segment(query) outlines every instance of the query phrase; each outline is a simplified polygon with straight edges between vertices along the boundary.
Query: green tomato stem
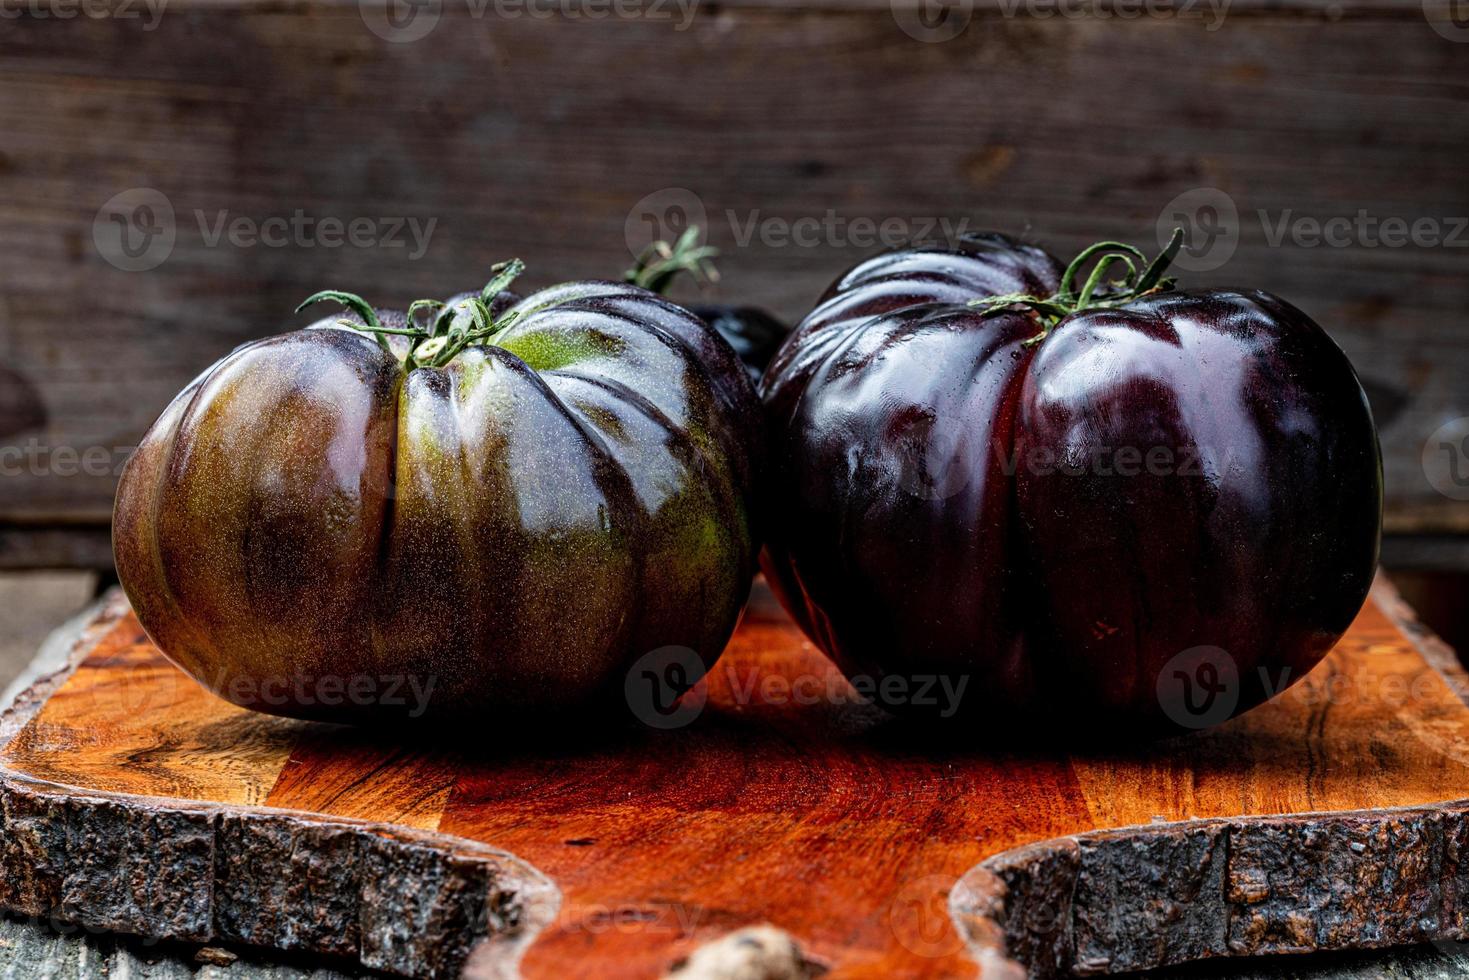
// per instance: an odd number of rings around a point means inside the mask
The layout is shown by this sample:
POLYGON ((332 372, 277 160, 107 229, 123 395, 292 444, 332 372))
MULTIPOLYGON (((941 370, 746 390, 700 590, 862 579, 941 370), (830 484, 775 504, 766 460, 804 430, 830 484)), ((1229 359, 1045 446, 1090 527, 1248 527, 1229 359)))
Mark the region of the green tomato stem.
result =
POLYGON ((720 253, 715 247, 697 244, 702 230, 697 226, 689 226, 672 245, 666 241, 655 241, 643 249, 638 255, 633 266, 624 273, 625 281, 664 295, 674 279, 681 273, 687 273, 700 283, 718 282, 718 272, 711 260, 720 253))
POLYGON ((297 313, 322 300, 337 302, 358 315, 363 322, 344 319, 338 321, 341 325, 373 335, 383 352, 395 357, 388 336, 403 336, 411 339, 402 363, 405 370, 410 372, 420 366, 444 367, 470 344, 489 342, 519 320, 519 313, 509 313, 497 322, 491 311, 491 304, 526 268, 518 258, 491 267, 492 277, 478 296, 451 307, 437 300, 421 299, 412 302, 407 311, 407 327, 384 327, 371 304, 358 295, 337 290, 324 290, 314 294, 298 306, 297 313), (438 311, 426 326, 420 318, 420 312, 438 311))
POLYGON ((384 334, 388 331, 381 324, 373 307, 359 295, 336 290, 322 290, 305 299, 294 311, 299 313, 315 303, 326 301, 334 301, 346 307, 360 316, 365 324, 359 324, 344 320, 340 322, 353 328, 374 333, 381 348, 386 352, 391 354, 391 349, 384 334))
POLYGON ((481 291, 480 298, 486 307, 490 307, 497 296, 508 288, 510 284, 524 272, 525 264, 521 259, 516 258, 506 262, 497 264, 491 268, 492 277, 481 291))
POLYGON ((1117 307, 1154 292, 1172 288, 1174 282, 1163 275, 1181 248, 1184 234, 1182 229, 1176 229, 1166 247, 1150 263, 1141 251, 1124 243, 1107 241, 1091 245, 1076 256, 1063 272, 1057 292, 1048 298, 1020 293, 1004 294, 971 301, 969 305, 980 309, 983 316, 1018 307, 1027 310, 1041 322, 1042 330, 1024 343, 1028 347, 1040 344, 1063 318, 1084 310, 1117 307), (1102 291, 1109 269, 1120 264, 1125 268, 1125 274, 1102 291), (1096 257, 1096 264, 1079 290, 1075 285, 1086 264, 1096 257), (1138 274, 1138 263, 1145 265, 1142 274, 1138 274))

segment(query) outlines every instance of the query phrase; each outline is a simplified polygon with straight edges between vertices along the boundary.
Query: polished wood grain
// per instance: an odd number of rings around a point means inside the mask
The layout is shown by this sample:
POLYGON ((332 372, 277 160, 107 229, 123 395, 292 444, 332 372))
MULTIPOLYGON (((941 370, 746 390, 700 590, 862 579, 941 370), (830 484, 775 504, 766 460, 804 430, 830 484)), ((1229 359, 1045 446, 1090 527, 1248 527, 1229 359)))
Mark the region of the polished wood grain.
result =
MULTIPOLYGON (((846 978, 1007 976, 1004 949, 1042 976, 1059 971, 1005 929, 1034 918, 1031 896, 1046 885, 1046 868, 1080 846, 1083 858, 1115 838, 1145 850, 1233 830, 1241 856, 1261 832, 1329 836, 1342 827, 1446 826, 1463 817, 1469 790, 1469 683, 1451 656, 1405 614, 1391 587, 1381 581, 1354 626, 1323 664, 1276 700, 1217 729, 1132 748, 1101 743, 1067 752, 1045 749, 1020 736, 966 745, 891 721, 854 700, 851 688, 798 634, 761 585, 728 652, 692 697, 706 699, 695 720, 680 731, 613 730, 594 738, 548 744, 485 718, 482 727, 450 739, 416 740, 253 715, 215 699, 171 667, 147 641, 120 599, 105 613, 77 667, 29 700, 31 714, 0 750, 0 771, 31 794, 64 800, 79 793, 227 814, 291 811, 292 818, 337 827, 361 820, 455 848, 487 846, 535 870, 501 887, 534 889, 536 873, 555 886, 515 915, 480 924, 487 938, 468 960, 466 976, 494 976, 518 962, 524 977, 659 977, 734 930, 769 922, 795 938, 808 964, 846 978)), ((1190 958, 1165 924, 1156 950, 1123 937, 1102 952, 1078 904, 1066 967, 1103 972, 1190 958)), ((1428 862, 1417 885, 1385 882, 1367 852, 1345 887, 1363 924, 1398 907, 1394 887, 1418 895, 1447 864, 1428 862)), ((1334 939, 1296 930, 1302 948, 1382 944, 1333 920, 1334 939)), ((1286 891, 1228 897, 1236 922, 1292 899, 1286 891)), ((1266 930, 1257 938, 1193 956, 1278 951, 1280 939, 1266 930)), ((1445 919, 1435 927, 1450 936, 1463 924, 1445 919)), ((1202 895, 1182 907, 1206 908, 1202 895)))

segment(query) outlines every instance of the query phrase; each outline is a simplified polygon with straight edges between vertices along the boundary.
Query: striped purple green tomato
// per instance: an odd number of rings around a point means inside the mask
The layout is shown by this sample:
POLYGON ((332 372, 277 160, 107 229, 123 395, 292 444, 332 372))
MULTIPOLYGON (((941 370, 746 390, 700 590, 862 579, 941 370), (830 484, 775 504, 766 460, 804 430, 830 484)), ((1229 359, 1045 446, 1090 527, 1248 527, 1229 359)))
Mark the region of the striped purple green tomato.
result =
POLYGON ((701 319, 647 290, 620 282, 578 282, 543 290, 504 309, 493 282, 482 299, 422 322, 417 313, 378 312, 347 294, 318 294, 349 303, 355 313, 240 347, 187 386, 151 428, 122 476, 115 507, 114 548, 120 580, 144 628, 167 656, 213 692, 244 707, 287 716, 349 722, 418 717, 454 722, 507 713, 541 713, 618 705, 629 666, 650 651, 678 647, 707 670, 733 631, 753 573, 752 498, 759 457, 759 403, 738 357, 701 319))

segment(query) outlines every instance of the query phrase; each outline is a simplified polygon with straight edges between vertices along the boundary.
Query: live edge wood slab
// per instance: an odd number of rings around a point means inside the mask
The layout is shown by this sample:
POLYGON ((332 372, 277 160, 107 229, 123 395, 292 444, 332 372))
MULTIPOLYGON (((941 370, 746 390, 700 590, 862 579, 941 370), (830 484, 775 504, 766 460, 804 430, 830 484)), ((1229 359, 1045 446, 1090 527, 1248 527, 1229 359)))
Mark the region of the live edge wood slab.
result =
POLYGON ((0 722, 0 906, 18 913, 137 935, 325 954, 412 977, 703 977, 802 977, 1008 977, 1117 973, 1198 959, 1469 939, 1469 681, 1450 651, 1420 627, 1384 580, 1349 633, 1317 671, 1276 700, 1220 728, 1136 748, 1082 747, 1068 755, 1026 746, 946 747, 859 704, 759 586, 742 627, 708 683, 703 711, 683 730, 612 735, 593 745, 544 746, 492 716, 472 744, 402 744, 364 732, 256 716, 220 702, 169 666, 116 595, 85 631, 65 669, 28 689, 0 722))

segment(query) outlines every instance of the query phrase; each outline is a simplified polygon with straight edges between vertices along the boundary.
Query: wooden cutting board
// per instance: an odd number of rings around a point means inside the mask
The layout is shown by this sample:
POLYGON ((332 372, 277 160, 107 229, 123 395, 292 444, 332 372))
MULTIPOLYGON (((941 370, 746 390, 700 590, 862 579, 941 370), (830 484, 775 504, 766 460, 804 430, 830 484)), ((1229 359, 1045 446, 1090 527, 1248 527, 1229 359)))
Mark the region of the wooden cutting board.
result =
POLYGON ((1131 749, 1086 745, 1069 754, 1030 747, 1022 736, 985 747, 949 746, 863 706, 758 585, 745 620, 684 728, 613 733, 593 744, 549 745, 489 714, 476 734, 453 745, 405 744, 368 732, 256 716, 217 700, 172 667, 148 642, 120 595, 86 629, 66 669, 28 690, 0 724, 0 907, 115 932, 323 953, 409 976, 654 978, 659 976, 1008 977, 1119 972, 1212 957, 1374 946, 1469 937, 1469 681, 1448 649, 1417 624, 1384 580, 1356 622, 1326 662, 1275 701, 1219 728, 1131 749))

